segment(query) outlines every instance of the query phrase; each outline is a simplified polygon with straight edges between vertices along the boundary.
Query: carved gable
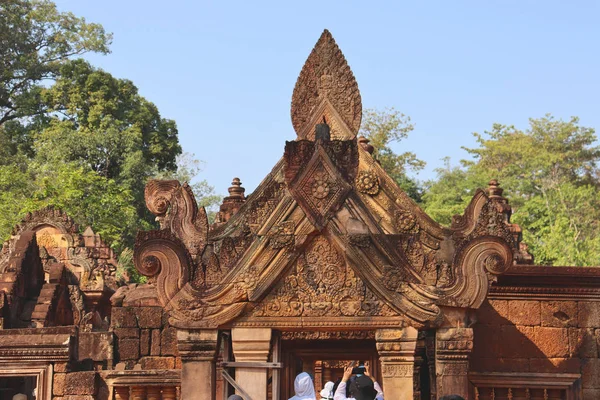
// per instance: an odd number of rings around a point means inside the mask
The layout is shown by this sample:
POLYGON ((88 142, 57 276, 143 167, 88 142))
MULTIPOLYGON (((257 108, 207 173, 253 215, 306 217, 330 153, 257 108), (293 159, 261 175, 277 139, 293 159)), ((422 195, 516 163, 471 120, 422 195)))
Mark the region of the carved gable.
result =
POLYGON ((151 278, 160 302, 169 311, 174 327, 213 328, 237 326, 267 326, 292 329, 300 327, 352 329, 371 329, 375 327, 438 326, 443 322, 445 307, 478 308, 486 297, 490 282, 513 262, 513 253, 518 247, 518 227, 509 223, 510 209, 496 184, 488 197, 483 191, 478 192, 463 216, 450 227, 442 227, 426 215, 391 179, 372 156, 373 149, 365 138, 356 138, 360 126, 361 106, 357 85, 344 57, 329 33, 325 31, 306 62, 295 87, 292 102, 292 122, 299 139, 286 143, 284 156, 254 192, 246 198, 237 179, 220 213, 220 219, 209 229, 204 210, 198 208, 189 190, 174 181, 149 183, 146 192, 147 207, 161 219, 161 230, 140 233, 134 250, 137 269, 151 278))
POLYGON ((356 275, 346 262, 342 255, 326 237, 319 235, 311 242, 304 253, 298 257, 291 271, 274 287, 269 295, 248 313, 248 317, 320 317, 324 316, 335 317, 353 317, 398 316, 393 310, 374 295, 356 275))

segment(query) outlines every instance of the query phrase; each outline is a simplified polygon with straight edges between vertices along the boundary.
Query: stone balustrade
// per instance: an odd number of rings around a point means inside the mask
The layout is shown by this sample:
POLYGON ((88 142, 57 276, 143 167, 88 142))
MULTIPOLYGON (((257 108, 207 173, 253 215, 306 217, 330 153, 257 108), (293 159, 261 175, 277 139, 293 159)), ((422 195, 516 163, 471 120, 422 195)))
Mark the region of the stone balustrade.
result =
POLYGON ((114 386, 114 400, 176 400, 180 399, 180 388, 177 386, 165 386, 150 385, 146 386, 114 386))

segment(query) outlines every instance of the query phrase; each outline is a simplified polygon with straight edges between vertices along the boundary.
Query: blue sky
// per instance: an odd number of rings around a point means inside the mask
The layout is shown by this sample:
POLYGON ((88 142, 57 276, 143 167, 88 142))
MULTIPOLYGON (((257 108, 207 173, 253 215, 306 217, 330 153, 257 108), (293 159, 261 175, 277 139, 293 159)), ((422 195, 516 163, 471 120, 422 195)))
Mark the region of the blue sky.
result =
POLYGON ((467 156, 460 146, 474 146, 472 132, 482 132, 498 122, 525 128, 529 118, 551 113, 565 119, 576 114, 584 126, 600 127, 600 23, 600 1, 497 1, 234 1, 130 0, 55 0, 59 8, 103 25, 114 37, 111 55, 90 55, 92 63, 120 78, 132 79, 144 96, 158 106, 162 116, 177 121, 182 147, 206 163, 200 178, 209 180, 219 194, 225 194, 233 176, 239 176, 250 193, 282 155, 285 141, 296 138, 288 115, 293 87, 306 58, 325 27, 331 31, 358 80, 364 108, 394 107, 411 117, 416 126, 409 139, 394 146, 399 151, 412 151, 428 165, 416 178, 423 180, 435 177, 434 169, 443 165, 442 158, 449 155, 454 163, 467 156))

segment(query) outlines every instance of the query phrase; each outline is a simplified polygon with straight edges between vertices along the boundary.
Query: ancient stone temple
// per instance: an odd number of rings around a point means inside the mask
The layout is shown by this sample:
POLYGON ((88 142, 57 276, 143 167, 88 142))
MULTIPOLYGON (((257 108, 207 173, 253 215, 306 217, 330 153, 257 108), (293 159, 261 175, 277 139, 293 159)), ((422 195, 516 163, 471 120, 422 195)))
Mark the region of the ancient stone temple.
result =
POLYGON ((357 137, 362 115, 361 97, 352 72, 330 33, 325 30, 303 67, 292 96, 291 117, 298 139, 286 143, 282 158, 252 194, 247 195, 236 177, 213 224, 209 224, 205 210, 198 207, 189 186, 176 181, 150 181, 146 187, 146 206, 158 219, 160 230, 138 232, 134 257, 137 270, 149 280, 144 284, 122 284, 114 275, 115 260, 106 246, 90 228, 81 234, 59 210, 44 210, 41 217, 29 216, 5 247, 0 261, 3 328, 0 332, 0 396, 20 392, 36 399, 151 399, 222 400, 234 392, 249 400, 286 400, 294 394, 293 378, 303 370, 312 374, 317 393, 327 380, 336 381, 350 360, 369 361, 374 378, 382 385, 386 399, 436 399, 445 394, 458 394, 468 399, 600 399, 600 361, 598 357, 600 278, 599 269, 535 266, 520 239, 520 227, 510 223, 511 209, 497 181, 477 192, 462 216, 456 216, 450 227, 440 226, 420 210, 384 171, 373 156, 373 148, 365 138, 357 137))

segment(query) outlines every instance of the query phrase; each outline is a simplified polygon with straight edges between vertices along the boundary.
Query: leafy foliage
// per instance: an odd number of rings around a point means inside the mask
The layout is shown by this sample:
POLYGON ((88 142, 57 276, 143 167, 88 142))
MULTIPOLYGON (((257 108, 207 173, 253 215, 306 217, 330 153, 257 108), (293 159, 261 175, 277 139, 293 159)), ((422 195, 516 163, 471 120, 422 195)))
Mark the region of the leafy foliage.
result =
MULTIPOLYGON (((88 52, 108 53, 111 37, 99 24, 92 24, 69 13, 59 13, 53 2, 46 0, 6 0, 0 6, 0 145, 0 236, 5 239, 25 213, 49 205, 61 208, 82 226, 90 225, 118 250, 132 246, 136 230, 154 227, 154 217, 146 210, 143 199, 145 182, 153 176, 167 175, 190 181, 200 171, 198 161, 180 159, 178 172, 177 157, 182 153, 175 121, 162 118, 156 106, 141 96, 133 83, 125 79, 118 79, 80 59, 72 58, 88 52)), ((213 204, 216 199, 206 181, 194 184, 200 203, 213 204)))
POLYGON ((407 176, 407 170, 418 171, 425 167, 425 162, 418 159, 414 153, 410 152, 405 152, 397 155, 391 147, 391 144, 407 138, 409 134, 414 128, 409 117, 391 107, 383 110, 368 109, 363 112, 363 118, 360 131, 360 134, 364 136, 370 140, 370 144, 374 146, 373 156, 393 179, 397 182, 399 186, 405 190, 410 197, 419 202, 421 198, 421 189, 417 182, 407 176))
POLYGON ((90 52, 108 53, 112 35, 106 33, 101 25, 86 22, 70 13, 59 13, 54 3, 46 0, 3 0, 0 6, 0 36, 1 40, 0 53, 0 126, 8 121, 39 114, 45 112, 38 99, 41 89, 39 85, 43 80, 56 78, 62 64, 71 57, 90 52))
POLYGON ((197 201, 199 207, 205 207, 210 221, 214 220, 218 206, 221 202, 223 197, 214 193, 214 187, 208 184, 207 180, 195 180, 202 170, 202 161, 195 159, 194 154, 185 152, 177 156, 176 160, 177 168, 175 171, 169 170, 157 173, 155 176, 156 179, 172 179, 189 183, 197 201))
POLYGON ((593 129, 580 126, 577 118, 572 118, 568 121, 558 120, 548 114, 542 118, 530 120, 530 128, 524 131, 511 126, 495 124, 490 131, 483 134, 475 133, 479 147, 467 150, 474 158, 470 160, 462 160, 462 167, 446 168, 438 171, 438 179, 427 184, 426 193, 423 197, 425 211, 439 222, 449 224, 452 215, 462 213, 477 187, 485 187, 488 179, 498 178, 513 208, 513 221, 521 225, 524 233, 524 239, 539 264, 584 265, 600 265, 600 230, 597 222, 600 218, 598 177, 599 173, 597 165, 600 155, 600 149, 595 146, 596 136, 593 129))

